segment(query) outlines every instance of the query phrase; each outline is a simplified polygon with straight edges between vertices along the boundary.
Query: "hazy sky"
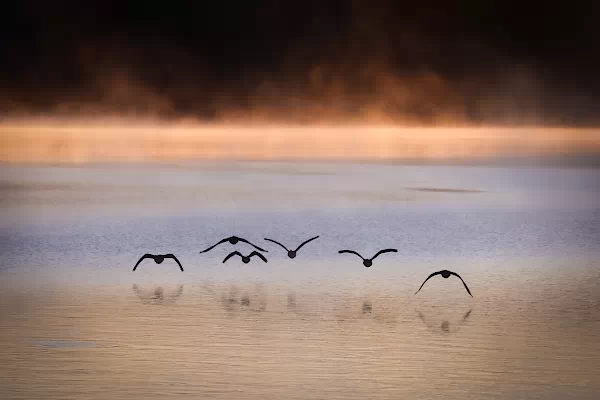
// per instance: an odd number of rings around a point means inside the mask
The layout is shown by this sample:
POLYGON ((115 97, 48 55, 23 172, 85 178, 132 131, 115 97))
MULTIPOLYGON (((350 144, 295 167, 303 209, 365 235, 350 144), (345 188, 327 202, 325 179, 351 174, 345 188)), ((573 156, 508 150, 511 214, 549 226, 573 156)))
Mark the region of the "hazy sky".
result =
POLYGON ((206 121, 313 122, 356 122, 446 126, 450 124, 597 126, 600 121, 600 79, 597 72, 600 59, 599 5, 592 1, 548 3, 542 7, 526 6, 524 2, 462 1, 440 6, 440 2, 350 1, 231 1, 209 2, 187 1, 23 1, 4 4, 0 19, 0 109, 3 116, 49 115, 53 116, 98 115, 189 117, 206 121))

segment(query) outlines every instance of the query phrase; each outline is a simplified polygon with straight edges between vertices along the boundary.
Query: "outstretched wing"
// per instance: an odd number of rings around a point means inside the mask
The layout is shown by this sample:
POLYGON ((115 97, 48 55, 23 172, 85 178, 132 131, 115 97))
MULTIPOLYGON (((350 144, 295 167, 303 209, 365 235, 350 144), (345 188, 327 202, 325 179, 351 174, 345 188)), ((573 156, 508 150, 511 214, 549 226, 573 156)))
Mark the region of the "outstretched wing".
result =
POLYGON ((424 285, 430 278, 439 274, 441 274, 441 271, 437 271, 439 272, 435 272, 430 275, 423 283, 419 289, 414 293, 417 294, 419 292, 424 285))
POLYGON ((226 256, 224 260, 223 261, 224 264, 227 260, 235 255, 237 255, 241 257, 244 257, 237 251, 235 251, 226 256))
POLYGON ((260 251, 265 252, 269 252, 253 244, 247 240, 242 238, 238 238, 239 241, 249 244, 254 247, 260 251))
POLYGON ((345 253, 349 253, 354 254, 358 256, 362 259, 365 260, 360 254, 354 251, 350 250, 341 250, 337 252, 340 254, 345 253))
POLYGON ((218 245, 228 241, 229 239, 230 238, 225 238, 214 245, 200 252, 200 254, 203 253, 207 252, 211 250, 218 245))
POLYGON ((321 236, 316 236, 314 237, 309 239, 302 243, 297 247, 295 251, 297 252, 298 250, 306 244, 320 237, 321 236))
POLYGON ((254 251, 248 255, 250 256, 249 257, 255 256, 255 255, 262 259, 266 264, 268 261, 263 255, 255 251, 254 251))
POLYGON ((184 271, 184 270, 180 262, 174 254, 167 254, 163 257, 167 258, 171 258, 175 260, 179 266, 182 272, 184 271))
POLYGON ((397 252, 397 250, 395 249, 383 249, 385 250, 381 250, 374 255, 371 259, 372 260, 373 260, 381 254, 391 252, 397 252))
POLYGON ((134 272, 138 266, 144 259, 149 258, 153 258, 153 255, 147 253, 144 255, 138 260, 133 269, 134 272))
POLYGON ((451 274, 459 278, 462 282, 465 287, 465 288, 470 296, 473 297, 468 287, 464 281, 458 274, 454 272, 450 272, 451 274))
POLYGON ((264 238, 264 240, 272 242, 282 247, 283 248, 287 251, 289 251, 284 245, 274 240, 266 238, 264 238))

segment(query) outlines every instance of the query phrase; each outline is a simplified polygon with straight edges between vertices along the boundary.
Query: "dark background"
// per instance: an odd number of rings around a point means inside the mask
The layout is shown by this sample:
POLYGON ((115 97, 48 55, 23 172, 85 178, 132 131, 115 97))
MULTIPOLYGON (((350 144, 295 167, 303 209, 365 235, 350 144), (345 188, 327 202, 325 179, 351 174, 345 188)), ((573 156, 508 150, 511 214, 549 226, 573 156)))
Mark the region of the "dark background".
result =
POLYGON ((271 120, 296 120, 300 121, 358 119, 366 108, 375 109, 390 120, 436 124, 444 114, 446 119, 469 123, 534 124, 577 126, 600 124, 599 7, 592 2, 574 1, 538 4, 506 1, 409 2, 393 1, 96 1, 23 1, 3 4, 0 15, 0 106, 4 115, 147 114, 168 118, 187 116, 208 120, 255 116, 271 120))

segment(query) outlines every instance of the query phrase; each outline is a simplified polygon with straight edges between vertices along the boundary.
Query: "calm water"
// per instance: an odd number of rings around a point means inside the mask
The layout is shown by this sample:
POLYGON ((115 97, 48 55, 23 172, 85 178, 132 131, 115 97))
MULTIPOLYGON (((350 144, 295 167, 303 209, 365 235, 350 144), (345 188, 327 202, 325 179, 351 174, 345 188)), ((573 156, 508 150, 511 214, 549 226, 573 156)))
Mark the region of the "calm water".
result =
POLYGON ((271 163, 234 163, 168 166, 0 167, 0 387, 3 399, 77 399, 220 398, 229 399, 565 398, 598 399, 600 387, 600 169, 354 165, 271 163), (229 251, 251 252, 251 246, 224 244, 203 255, 197 252, 234 233, 268 250, 266 264, 255 258, 247 265, 237 258, 221 263, 229 251), (429 273, 443 269, 455 270, 465 279, 475 297, 468 296, 459 279, 432 278, 417 295, 413 295, 429 273), (185 267, 183 274, 170 259, 159 265, 148 259, 132 272, 137 258, 146 253, 175 253, 185 267), (367 270, 356 256, 336 253, 339 249, 352 248, 369 257, 386 247, 397 247, 398 253, 381 254, 367 270), (301 249, 292 261, 280 247, 263 240, 267 236, 292 247, 317 234, 322 237, 301 249))

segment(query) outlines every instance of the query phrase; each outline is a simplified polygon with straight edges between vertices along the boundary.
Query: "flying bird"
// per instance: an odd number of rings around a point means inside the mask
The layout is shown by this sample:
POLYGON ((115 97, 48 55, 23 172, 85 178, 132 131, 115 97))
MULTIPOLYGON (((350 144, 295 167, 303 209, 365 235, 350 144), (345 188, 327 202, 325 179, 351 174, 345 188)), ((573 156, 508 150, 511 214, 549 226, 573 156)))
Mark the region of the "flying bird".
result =
POLYGON ((312 238, 307 240, 302 243, 294 250, 289 250, 287 247, 280 243, 274 240, 266 238, 264 240, 272 242, 280 246, 285 249, 288 253, 288 257, 292 259, 296 257, 297 253, 298 250, 308 243, 318 238, 320 236, 316 236, 312 238))
POLYGON ((381 254, 389 252, 397 252, 397 250, 395 249, 383 249, 385 250, 381 250, 375 254, 372 258, 368 259, 366 259, 356 252, 351 250, 341 250, 337 253, 341 254, 344 253, 349 253, 354 254, 358 256, 362 259, 363 259, 363 265, 368 268, 372 266, 372 261, 381 254))
POLYGON ((269 252, 251 243, 247 240, 236 236, 231 236, 231 237, 223 239, 214 245, 200 252, 200 253, 204 253, 209 251, 213 249, 215 247, 223 243, 228 242, 233 245, 235 245, 239 242, 243 242, 249 244, 254 247, 260 251, 265 252, 269 252))
POLYGON ((470 296, 473 297, 468 287, 464 281, 457 273, 446 270, 442 270, 442 271, 435 272, 430 275, 423 283, 417 292, 415 292, 415 296, 417 294, 428 280, 434 276, 438 275, 442 275, 443 278, 448 278, 452 275, 453 275, 459 278, 462 282, 465 288, 470 296))
POLYGON ((223 264, 224 263, 230 258, 235 255, 237 255, 241 257, 243 262, 246 264, 250 262, 251 257, 256 256, 260 258, 266 263, 268 262, 266 258, 261 254, 255 251, 254 251, 247 256, 242 255, 242 254, 237 251, 235 251, 231 253, 223 260, 223 264))
POLYGON ((183 273, 184 270, 181 264, 174 254, 155 255, 149 254, 147 253, 139 259, 135 266, 134 265, 133 271, 135 271, 138 266, 144 259, 149 258, 153 259, 157 264, 161 264, 166 258, 170 258, 176 261, 180 268, 183 273))

